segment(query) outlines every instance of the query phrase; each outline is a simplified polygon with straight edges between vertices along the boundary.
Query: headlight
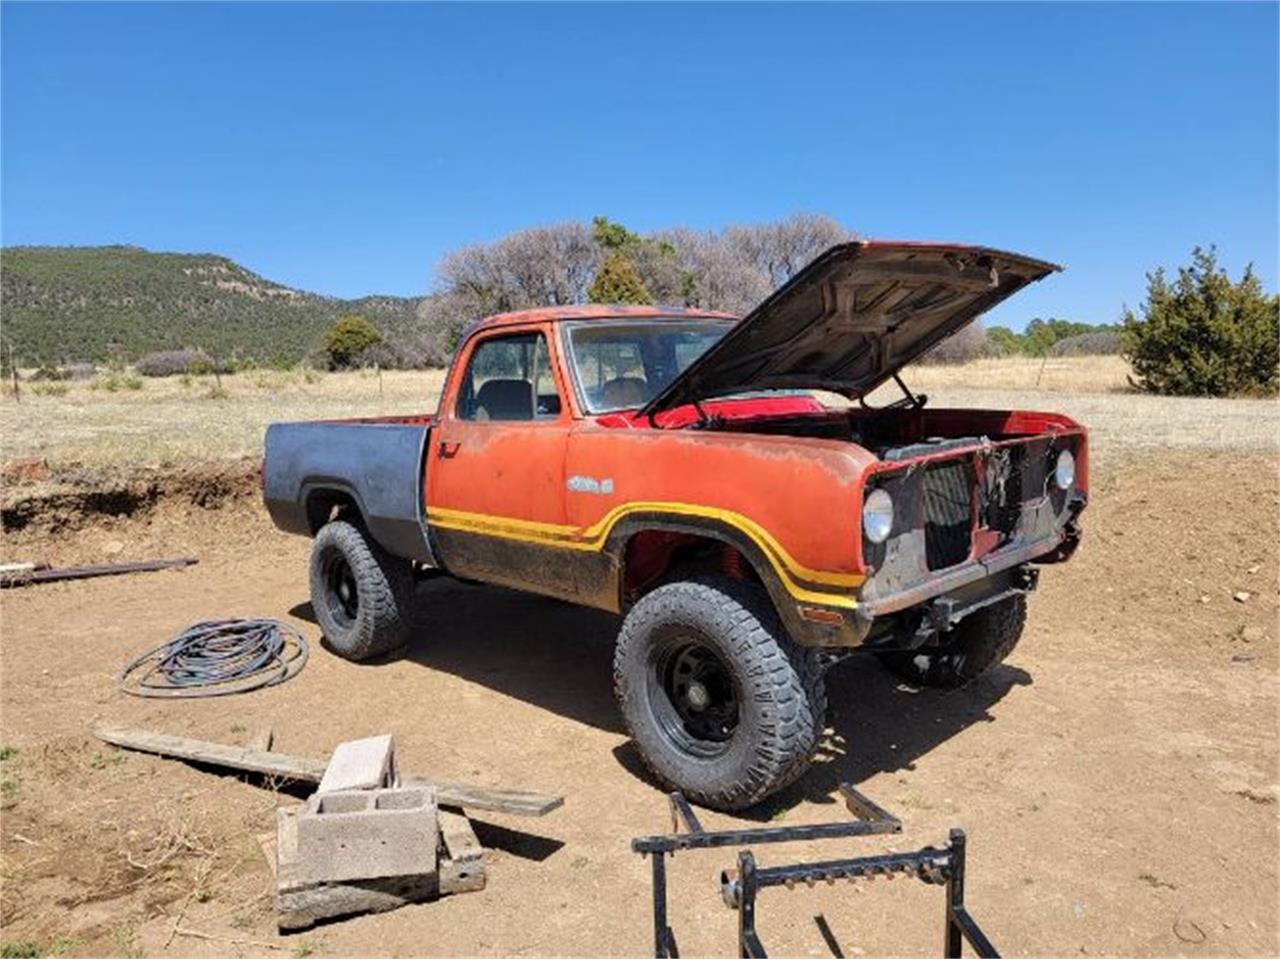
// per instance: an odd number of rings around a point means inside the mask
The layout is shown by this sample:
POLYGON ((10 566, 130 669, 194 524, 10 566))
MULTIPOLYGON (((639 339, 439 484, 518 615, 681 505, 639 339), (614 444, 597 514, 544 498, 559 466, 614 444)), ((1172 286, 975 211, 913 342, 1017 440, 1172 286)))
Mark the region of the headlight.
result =
POLYGON ((863 507, 862 519, 865 536, 873 543, 882 543, 888 537, 893 525, 894 511, 892 499, 885 489, 876 489, 866 497, 863 507))
POLYGON ((1058 455, 1054 471, 1054 481, 1059 488, 1066 490, 1070 488, 1075 478, 1075 464, 1073 454, 1068 450, 1063 450, 1058 455))

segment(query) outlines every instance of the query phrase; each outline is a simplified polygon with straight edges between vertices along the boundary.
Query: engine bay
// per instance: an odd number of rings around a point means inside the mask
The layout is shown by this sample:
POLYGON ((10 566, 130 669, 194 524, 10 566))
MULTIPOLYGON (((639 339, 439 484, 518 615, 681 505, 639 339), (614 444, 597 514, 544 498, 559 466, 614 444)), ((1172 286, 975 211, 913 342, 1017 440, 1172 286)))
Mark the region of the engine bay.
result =
POLYGON ((1032 435, 1024 431, 1004 428, 1015 425, 1003 422, 1005 415, 987 411, 929 411, 918 409, 850 410, 797 415, 735 419, 721 419, 703 427, 722 431, 838 440, 858 444, 885 461, 895 461, 1032 435), (972 413, 968 421, 954 414, 972 413))

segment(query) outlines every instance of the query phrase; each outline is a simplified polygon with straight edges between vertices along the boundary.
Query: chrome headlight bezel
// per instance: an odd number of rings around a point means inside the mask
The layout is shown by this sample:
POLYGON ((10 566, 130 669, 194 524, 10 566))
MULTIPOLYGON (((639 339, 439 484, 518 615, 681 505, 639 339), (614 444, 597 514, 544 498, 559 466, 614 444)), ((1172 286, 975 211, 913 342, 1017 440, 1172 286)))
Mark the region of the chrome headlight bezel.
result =
POLYGON ((865 538, 873 544, 883 543, 888 537, 892 530, 894 518, 894 509, 892 497, 884 488, 878 488, 868 493, 864 501, 862 515, 862 525, 865 538))
POLYGON ((1056 459, 1053 474, 1054 483, 1062 490, 1069 490, 1074 483, 1076 475, 1076 468, 1074 456, 1070 450, 1065 449, 1060 451, 1056 459))

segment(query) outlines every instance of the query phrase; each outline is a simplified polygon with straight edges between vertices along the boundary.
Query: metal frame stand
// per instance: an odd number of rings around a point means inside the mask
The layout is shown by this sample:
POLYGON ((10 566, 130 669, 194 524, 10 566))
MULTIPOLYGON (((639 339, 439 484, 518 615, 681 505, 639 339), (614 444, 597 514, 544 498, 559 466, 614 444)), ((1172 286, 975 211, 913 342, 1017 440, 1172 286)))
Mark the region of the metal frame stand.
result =
POLYGON ((753 828, 719 831, 705 831, 684 796, 679 791, 669 795, 673 827, 673 834, 634 838, 631 845, 634 852, 652 857, 655 958, 665 958, 679 956, 674 935, 667 922, 666 857, 682 850, 705 849, 768 843, 841 838, 901 832, 902 826, 899 820, 848 784, 840 784, 839 789, 854 820, 822 824, 753 828))
MULTIPOLYGON (((777 886, 793 888, 797 882, 812 886, 820 880, 832 885, 838 878, 853 881, 901 873, 931 884, 946 884, 944 957, 959 958, 965 940, 979 957, 996 959, 1000 956, 964 905, 965 833, 953 828, 947 848, 928 847, 914 852, 759 868, 750 849, 739 850, 737 870, 721 873, 721 890, 725 903, 739 914, 739 956, 744 958, 768 956, 756 932, 756 898, 761 889, 777 886)), ((838 787, 854 820, 821 824, 705 831, 683 795, 677 792, 669 795, 673 826, 673 834, 633 838, 632 851, 652 858, 654 954, 658 959, 679 956, 676 941, 667 919, 666 857, 679 851, 760 844, 900 833, 902 822, 846 783, 838 787)))
POLYGON ((931 884, 946 884, 944 940, 944 958, 961 958, 963 941, 967 940, 979 958, 998 958, 999 954, 964 906, 965 835, 962 830, 952 829, 948 847, 941 849, 927 847, 919 851, 763 868, 758 868, 751 850, 739 851, 737 873, 727 871, 721 875, 722 895, 727 905, 738 912, 739 956, 743 958, 768 957, 756 930, 756 901, 759 891, 767 887, 784 886, 791 890, 799 882, 812 887, 819 880, 833 885, 837 880, 854 881, 901 873, 931 884))

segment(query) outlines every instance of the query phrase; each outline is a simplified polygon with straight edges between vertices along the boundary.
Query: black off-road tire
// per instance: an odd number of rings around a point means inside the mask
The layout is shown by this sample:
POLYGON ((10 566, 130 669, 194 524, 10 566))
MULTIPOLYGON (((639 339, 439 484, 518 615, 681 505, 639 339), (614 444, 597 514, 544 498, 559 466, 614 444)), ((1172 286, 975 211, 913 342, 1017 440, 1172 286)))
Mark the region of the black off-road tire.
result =
POLYGON ((976 611, 963 619, 944 639, 943 644, 909 651, 889 651, 879 654, 882 663, 891 671, 910 683, 925 687, 956 688, 970 683, 992 667, 1002 662, 1014 649, 1022 634, 1026 618, 1026 595, 1016 595, 976 611))
POLYGON ((313 610, 331 649, 346 660, 361 661, 398 649, 407 643, 410 630, 410 608, 414 587, 413 569, 409 561, 389 554, 359 527, 344 520, 334 520, 325 524, 316 535, 310 559, 310 590, 313 610))
MULTIPOLYGON (((791 643, 764 591, 734 579, 716 577, 664 584, 643 597, 630 610, 619 633, 614 660, 615 693, 629 731, 646 766, 659 781, 705 807, 741 811, 798 779, 807 769, 822 732, 827 703, 821 667, 815 654, 791 643), (736 722, 713 731, 709 740, 702 737, 707 721, 694 716, 695 728, 682 718, 677 702, 689 713, 689 703, 669 691, 665 678, 673 676, 668 664, 672 657, 683 658, 692 650, 722 688, 731 688, 736 722)), ((728 697, 713 709, 727 709, 728 697)), ((677 659, 675 670, 683 669, 684 659, 677 659)))

